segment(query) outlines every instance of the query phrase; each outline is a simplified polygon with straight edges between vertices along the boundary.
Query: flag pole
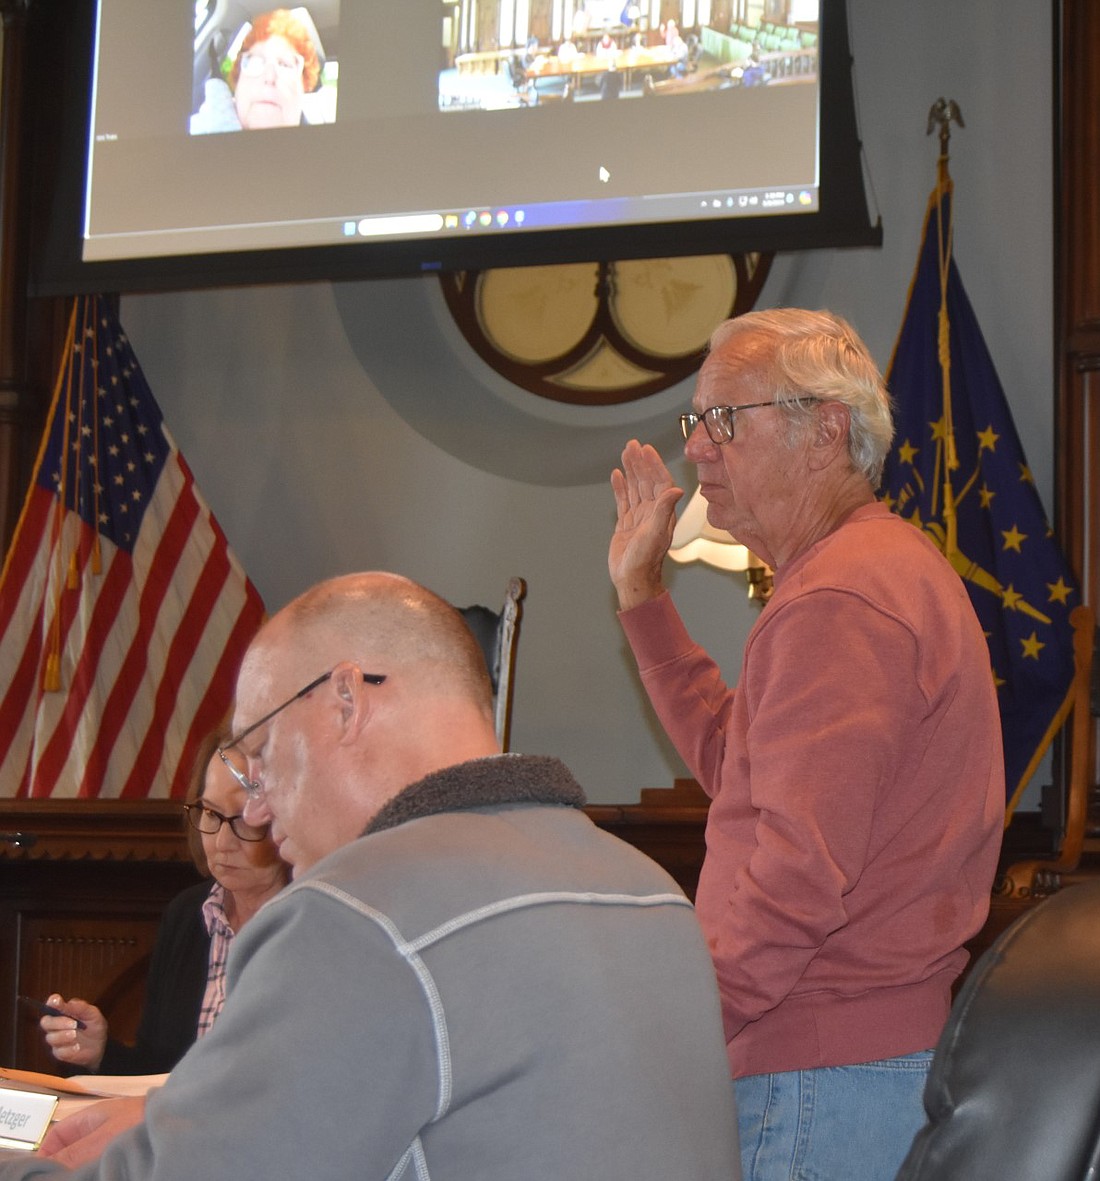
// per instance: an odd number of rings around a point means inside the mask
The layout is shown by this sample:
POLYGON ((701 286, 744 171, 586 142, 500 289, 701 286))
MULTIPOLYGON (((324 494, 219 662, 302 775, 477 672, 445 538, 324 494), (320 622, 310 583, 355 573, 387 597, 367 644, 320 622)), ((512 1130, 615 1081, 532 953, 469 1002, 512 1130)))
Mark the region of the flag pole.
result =
POLYGON ((58 571, 54 584, 52 610, 46 644, 46 655, 42 673, 42 690, 47 693, 59 692, 61 688, 60 604, 64 588, 72 582, 73 570, 66 571, 63 579, 60 572, 64 563, 63 538, 66 515, 66 474, 69 468, 63 457, 68 456, 72 391, 72 361, 79 305, 81 301, 79 297, 73 303, 61 361, 55 386, 51 417, 59 412, 65 415, 65 441, 61 452, 63 459, 58 475, 59 481, 58 495, 52 516, 51 533, 54 558, 58 571), (58 405, 63 397, 65 405, 58 405))
POLYGON ((939 127, 940 151, 937 167, 936 205, 938 242, 940 294, 938 325, 938 357, 942 375, 943 403, 943 519, 946 536, 944 551, 949 560, 955 559, 959 552, 958 539, 957 510, 952 478, 959 465, 955 440, 951 390, 951 351, 947 291, 949 270, 953 247, 953 202, 950 208, 948 224, 944 226, 942 197, 953 188, 948 167, 952 121, 965 126, 956 100, 940 97, 929 111, 927 134, 939 127))

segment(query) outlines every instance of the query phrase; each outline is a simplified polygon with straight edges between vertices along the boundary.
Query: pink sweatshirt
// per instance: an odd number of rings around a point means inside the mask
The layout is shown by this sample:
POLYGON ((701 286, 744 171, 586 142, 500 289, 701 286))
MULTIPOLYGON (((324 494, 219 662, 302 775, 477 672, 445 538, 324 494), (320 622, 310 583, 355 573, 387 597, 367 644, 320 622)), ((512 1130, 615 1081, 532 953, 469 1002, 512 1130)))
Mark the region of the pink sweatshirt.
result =
POLYGON ((962 946, 985 922, 999 849, 1005 800, 1000 725, 987 648, 964 586, 941 554, 918 530, 877 503, 858 508, 838 529, 777 572, 775 592, 746 641, 737 691, 725 685, 715 664, 690 638, 668 594, 620 615, 644 682, 664 728, 712 800, 696 908, 717 968, 732 1075, 743 1075, 864 1062, 932 1048, 947 1018, 951 985, 968 958, 962 946))

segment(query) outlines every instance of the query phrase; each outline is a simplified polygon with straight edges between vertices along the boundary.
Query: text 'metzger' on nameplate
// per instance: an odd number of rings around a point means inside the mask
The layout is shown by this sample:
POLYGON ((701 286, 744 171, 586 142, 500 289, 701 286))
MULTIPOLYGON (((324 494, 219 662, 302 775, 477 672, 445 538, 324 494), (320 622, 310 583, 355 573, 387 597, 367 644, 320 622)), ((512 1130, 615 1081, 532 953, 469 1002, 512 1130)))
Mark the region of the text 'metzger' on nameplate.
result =
POLYGON ((47 1129, 58 1102, 57 1096, 0 1087, 0 1148, 31 1150, 37 1148, 47 1129))

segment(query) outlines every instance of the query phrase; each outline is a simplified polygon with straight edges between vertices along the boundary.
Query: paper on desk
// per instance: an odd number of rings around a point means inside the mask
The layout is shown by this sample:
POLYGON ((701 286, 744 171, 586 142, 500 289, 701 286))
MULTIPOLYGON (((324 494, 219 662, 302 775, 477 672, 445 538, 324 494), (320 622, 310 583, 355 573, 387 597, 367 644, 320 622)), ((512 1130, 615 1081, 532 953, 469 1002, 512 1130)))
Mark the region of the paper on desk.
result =
POLYGON ((0 1067, 0 1085, 85 1098, 126 1097, 143 1096, 151 1089, 162 1085, 168 1074, 126 1076, 86 1075, 74 1077, 64 1077, 43 1073, 0 1067))

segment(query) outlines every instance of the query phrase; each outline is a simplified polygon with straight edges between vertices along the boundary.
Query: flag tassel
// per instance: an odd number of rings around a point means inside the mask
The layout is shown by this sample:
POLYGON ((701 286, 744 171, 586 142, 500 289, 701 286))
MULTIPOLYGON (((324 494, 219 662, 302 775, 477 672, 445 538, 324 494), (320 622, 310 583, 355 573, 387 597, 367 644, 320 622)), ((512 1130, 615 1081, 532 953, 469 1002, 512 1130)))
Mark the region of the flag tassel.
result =
POLYGON ((42 685, 44 692, 57 693, 61 689, 60 666, 60 655, 54 650, 47 656, 42 685))

